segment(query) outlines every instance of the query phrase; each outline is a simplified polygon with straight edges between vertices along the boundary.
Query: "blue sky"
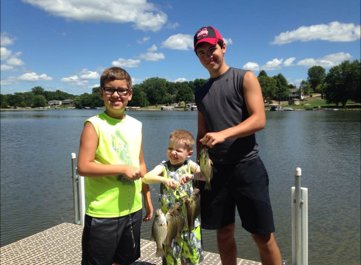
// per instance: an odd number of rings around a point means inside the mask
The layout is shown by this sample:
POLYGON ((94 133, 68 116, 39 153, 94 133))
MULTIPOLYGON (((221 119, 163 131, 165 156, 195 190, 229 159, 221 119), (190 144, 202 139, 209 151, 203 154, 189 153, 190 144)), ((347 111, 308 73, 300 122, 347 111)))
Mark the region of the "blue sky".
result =
POLYGON ((111 66, 120 66, 128 70, 136 84, 148 78, 155 77, 165 78, 169 81, 191 81, 197 78, 208 78, 208 72, 202 67, 193 51, 193 35, 200 26, 212 25, 219 29, 228 44, 226 59, 228 65, 253 70, 256 75, 264 69, 270 77, 282 73, 290 83, 297 85, 303 80, 307 79, 307 70, 314 65, 321 65, 327 70, 345 60, 360 60, 360 0, 301 0, 246 1, 162 0, 156 1, 136 0, 1 0, 1 94, 30 91, 34 86, 40 86, 49 91, 61 90, 76 95, 91 92, 91 88, 99 85, 99 76, 104 69, 111 66))

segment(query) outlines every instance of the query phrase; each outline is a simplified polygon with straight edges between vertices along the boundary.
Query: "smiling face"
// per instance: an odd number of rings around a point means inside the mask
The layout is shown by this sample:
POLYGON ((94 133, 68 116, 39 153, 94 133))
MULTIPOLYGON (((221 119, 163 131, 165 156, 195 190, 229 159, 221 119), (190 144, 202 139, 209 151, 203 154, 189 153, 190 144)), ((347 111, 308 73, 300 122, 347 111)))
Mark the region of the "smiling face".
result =
POLYGON ((167 157, 172 165, 175 166, 182 165, 186 159, 188 159, 192 154, 192 150, 190 150, 187 148, 186 148, 185 144, 181 143, 177 143, 172 141, 169 141, 169 144, 167 150, 167 157))
POLYGON ((214 45, 204 42, 204 43, 199 44, 196 49, 196 53, 201 63, 209 72, 211 76, 212 77, 216 77, 225 72, 228 68, 224 60, 224 55, 226 51, 226 47, 225 43, 222 47, 218 44, 214 45))
POLYGON ((106 113, 110 116, 114 118, 122 118, 124 115, 125 109, 128 103, 132 98, 132 91, 129 87, 128 82, 123 79, 121 80, 115 80, 107 82, 104 85, 101 89, 101 95, 106 109, 106 113))

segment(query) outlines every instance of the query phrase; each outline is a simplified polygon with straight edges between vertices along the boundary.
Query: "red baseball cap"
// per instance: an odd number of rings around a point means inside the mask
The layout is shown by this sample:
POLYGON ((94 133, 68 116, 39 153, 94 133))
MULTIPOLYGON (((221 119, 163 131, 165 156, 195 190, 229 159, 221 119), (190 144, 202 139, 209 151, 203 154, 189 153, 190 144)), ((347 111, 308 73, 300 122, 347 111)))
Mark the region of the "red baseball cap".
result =
POLYGON ((216 45, 217 44, 219 40, 223 41, 223 38, 217 29, 211 26, 205 26, 207 27, 202 27, 198 30, 194 36, 194 50, 196 49, 197 45, 201 43, 206 42, 212 45, 216 45))

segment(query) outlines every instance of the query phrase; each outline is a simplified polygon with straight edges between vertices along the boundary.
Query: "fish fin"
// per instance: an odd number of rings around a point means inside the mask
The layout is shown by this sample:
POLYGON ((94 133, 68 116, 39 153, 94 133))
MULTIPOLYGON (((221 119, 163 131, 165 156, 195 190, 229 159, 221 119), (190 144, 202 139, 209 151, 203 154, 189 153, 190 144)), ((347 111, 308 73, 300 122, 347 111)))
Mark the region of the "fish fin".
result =
POLYGON ((164 252, 163 248, 157 248, 156 253, 156 257, 160 257, 164 256, 164 252))
POLYGON ((205 186, 205 190, 211 190, 211 184, 208 182, 206 182, 205 186))

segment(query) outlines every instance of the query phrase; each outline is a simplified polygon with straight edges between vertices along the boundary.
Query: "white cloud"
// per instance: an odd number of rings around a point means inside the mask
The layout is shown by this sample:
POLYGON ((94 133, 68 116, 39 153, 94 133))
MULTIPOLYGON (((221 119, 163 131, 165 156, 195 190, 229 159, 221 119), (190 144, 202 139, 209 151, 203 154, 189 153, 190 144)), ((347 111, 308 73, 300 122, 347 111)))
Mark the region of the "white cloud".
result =
POLYGON ((273 60, 266 62, 266 63, 263 67, 262 65, 262 69, 267 70, 271 70, 280 69, 282 65, 283 59, 274 58, 273 60))
POLYGON ((258 71, 260 68, 258 64, 254 62, 248 62, 241 68, 248 70, 254 71, 258 71))
POLYGON ((325 68, 330 68, 338 65, 342 63, 343 61, 352 59, 352 57, 349 53, 339 52, 341 53, 330 54, 323 57, 314 59, 315 58, 306 58, 298 62, 297 65, 302 66, 309 67, 316 66, 321 66, 325 68))
POLYGON ((88 84, 88 80, 81 79, 78 75, 72 75, 74 76, 65 77, 60 80, 63 82, 69 83, 79 86, 84 86, 88 84))
POLYGON ((3 86, 12 85, 16 83, 16 78, 14 77, 10 77, 6 79, 1 79, 1 87, 3 86))
POLYGON ((148 36, 143 37, 141 40, 137 40, 138 43, 141 44, 146 42, 150 40, 150 37, 148 36))
POLYGON ((63 82, 70 83, 75 85, 82 86, 88 85, 89 81, 90 80, 99 79, 100 76, 99 76, 98 72, 94 71, 91 71, 87 69, 82 69, 79 73, 71 76, 62 78, 61 81, 63 82))
POLYGON ((18 79, 22 81, 34 81, 47 80, 51 80, 53 79, 45 74, 40 74, 40 75, 34 72, 29 72, 19 76, 19 78, 18 79))
POLYGON ((51 0, 22 0, 25 2, 38 7, 53 15, 72 20, 95 22, 94 21, 121 23, 133 23, 135 28, 143 30, 157 31, 165 25, 167 21, 167 15, 163 12, 155 7, 155 5, 144 0, 119 0, 115 1, 111 0, 86 0, 88 1, 79 0, 55 1, 51 0))
POLYGON ((98 73, 95 71, 90 71, 86 69, 83 69, 80 74, 80 78, 83 79, 98 79, 100 77, 98 73))
POLYGON ((302 26, 295 30, 283 32, 276 37, 272 43, 280 45, 297 41, 308 42, 306 41, 321 40, 333 42, 347 42, 354 41, 360 39, 361 31, 361 26, 350 23, 341 23, 336 21, 328 24, 321 24, 309 26, 302 26))
POLYGON ((5 64, 1 64, 1 71, 7 71, 15 69, 13 68, 15 67, 5 64))
POLYGON ((182 50, 188 50, 193 49, 193 38, 191 35, 183 34, 175 34, 166 39, 162 44, 162 47, 169 48, 167 49, 182 50))
POLYGON ((227 46, 228 44, 228 46, 233 44, 233 42, 231 38, 227 39, 224 38, 224 42, 225 42, 227 46))
POLYGON ((24 64, 22 60, 18 58, 14 57, 12 57, 10 58, 5 62, 9 65, 12 66, 20 66, 24 64))
POLYGON ((148 47, 147 53, 142 54, 138 57, 140 58, 147 61, 157 61, 165 59, 165 57, 163 53, 157 53, 157 47, 156 45, 152 45, 149 49, 148 47))
MULTIPOLYGON (((5 47, 0 47, 1 69, 3 71, 15 70, 15 67, 24 65, 24 63, 21 59, 17 58, 20 57, 21 53, 22 52, 18 52, 14 54, 11 50, 5 47)), ((6 36, 2 34, 1 36, 2 46, 3 44, 3 39, 5 43, 9 45, 11 43, 12 45, 12 41, 9 41, 6 36)))
POLYGON ((289 67, 287 66, 292 66, 294 61, 295 61, 296 58, 295 57, 291 57, 289 58, 288 58, 283 62, 284 66, 289 67))
POLYGON ((0 47, 0 55, 1 61, 6 60, 9 58, 10 58, 11 54, 12 54, 11 50, 10 50, 5 47, 0 47))
POLYGON ((185 82, 188 80, 186 78, 182 77, 178 78, 174 81, 177 82, 185 82))
POLYGON ((117 60, 112 62, 112 64, 113 66, 129 68, 133 68, 138 67, 141 61, 138 59, 126 59, 120 58, 117 60))
POLYGON ((7 46, 12 45, 14 40, 13 39, 13 38, 8 35, 8 34, 4 32, 5 33, 1 33, 0 38, 0 42, 1 46, 7 46))

